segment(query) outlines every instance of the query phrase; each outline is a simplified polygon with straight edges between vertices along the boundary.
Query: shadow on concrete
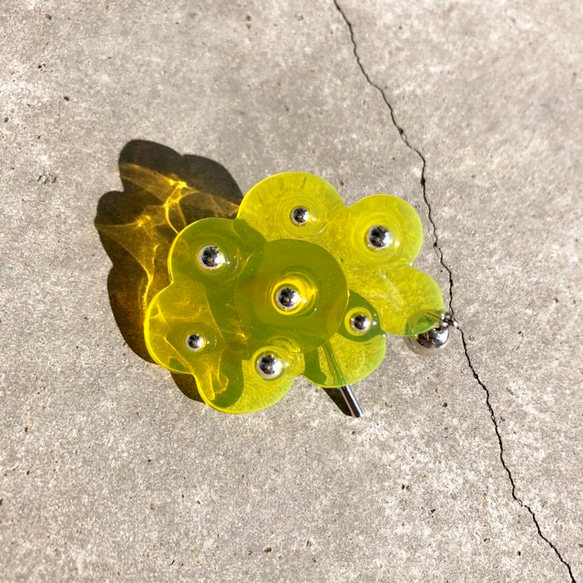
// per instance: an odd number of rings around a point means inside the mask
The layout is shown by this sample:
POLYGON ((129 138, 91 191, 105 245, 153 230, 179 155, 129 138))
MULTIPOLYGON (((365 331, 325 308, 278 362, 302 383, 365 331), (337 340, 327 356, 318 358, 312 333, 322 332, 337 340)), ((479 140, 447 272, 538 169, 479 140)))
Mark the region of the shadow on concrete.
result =
POLYGON ((325 388, 327 389, 322 389, 327 396, 332 400, 340 411, 347 416, 351 416, 351 413, 345 401, 340 388, 325 388))
MULTIPOLYGON (((126 342, 134 352, 146 361, 153 362, 145 345, 143 324, 146 309, 153 296, 169 284, 167 258, 172 241, 183 228, 197 220, 209 217, 234 217, 242 198, 242 193, 230 173, 220 164, 203 157, 192 155, 181 155, 168 147, 152 142, 137 140, 128 143, 119 154, 119 169, 124 191, 111 191, 103 195, 98 203, 95 225, 104 248, 112 261, 112 267, 108 279, 109 300, 116 322, 126 342)), ((191 375, 172 374, 177 386, 190 398, 201 401, 194 379, 191 375)))

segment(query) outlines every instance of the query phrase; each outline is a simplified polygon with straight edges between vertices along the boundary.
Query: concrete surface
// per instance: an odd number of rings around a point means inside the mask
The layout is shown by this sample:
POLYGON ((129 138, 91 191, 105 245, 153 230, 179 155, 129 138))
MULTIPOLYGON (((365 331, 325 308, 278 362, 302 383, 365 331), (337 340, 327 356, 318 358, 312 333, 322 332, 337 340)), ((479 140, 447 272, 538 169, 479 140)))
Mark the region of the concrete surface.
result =
POLYGON ((583 398, 581 237, 583 233, 581 41, 583 18, 580 2, 420 2, 373 0, 197 2, 20 0, 3 5, 1 47, 0 244, 2 249, 0 401, 0 578, 4 581, 235 581, 556 582, 583 581, 583 398), (142 359, 125 343, 110 306, 107 283, 111 263, 93 223, 102 195, 122 189, 117 163, 121 149, 133 139, 144 139, 222 164, 243 192, 267 175, 286 170, 310 171, 332 181, 349 203, 376 192, 394 192, 414 204, 423 218, 427 237, 418 265, 440 279, 464 331, 440 359, 425 360, 407 351, 399 339, 390 338, 386 363, 356 389, 366 414, 360 421, 346 417, 322 391, 300 380, 280 404, 261 413, 239 417, 223 415, 184 395, 166 371, 142 359))

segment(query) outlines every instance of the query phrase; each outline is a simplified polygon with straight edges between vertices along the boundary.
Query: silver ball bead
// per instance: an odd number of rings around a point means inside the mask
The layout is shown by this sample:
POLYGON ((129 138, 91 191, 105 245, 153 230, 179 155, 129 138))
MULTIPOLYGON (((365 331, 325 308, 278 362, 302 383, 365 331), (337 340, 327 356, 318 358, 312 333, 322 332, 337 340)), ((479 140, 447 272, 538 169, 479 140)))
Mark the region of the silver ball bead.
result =
POLYGON ((450 326, 439 326, 417 336, 407 337, 404 338, 405 345, 414 352, 421 355, 431 355, 436 354, 448 344, 450 339, 450 326))
POLYGON ((205 269, 213 270, 221 268, 226 263, 225 257, 218 247, 215 245, 207 245, 200 250, 198 257, 199 264, 205 269))
POLYGON ((294 309, 301 303, 302 299, 300 294, 298 290, 291 286, 286 286, 277 290, 275 296, 275 300, 277 304, 282 310, 286 311, 290 311, 294 309))
POLYGON ((270 353, 265 353, 258 358, 256 364, 256 370, 261 377, 267 380, 272 380, 277 378, 283 373, 283 364, 280 358, 270 353))
POLYGON ((371 320, 364 314, 355 314, 350 320, 350 325, 353 330, 358 333, 365 332, 370 329, 371 325, 371 320))
POLYGON ((378 250, 384 249, 390 245, 392 238, 390 231, 381 225, 377 225, 372 227, 368 230, 367 237, 367 242, 369 246, 373 249, 378 250))
POLYGON ((297 225, 303 225, 307 223, 310 217, 309 211, 304 207, 299 206, 293 209, 291 213, 291 221, 297 225))
POLYGON ((206 339, 201 335, 197 333, 191 333, 186 339, 186 344, 189 349, 195 352, 200 351, 206 344, 206 339))

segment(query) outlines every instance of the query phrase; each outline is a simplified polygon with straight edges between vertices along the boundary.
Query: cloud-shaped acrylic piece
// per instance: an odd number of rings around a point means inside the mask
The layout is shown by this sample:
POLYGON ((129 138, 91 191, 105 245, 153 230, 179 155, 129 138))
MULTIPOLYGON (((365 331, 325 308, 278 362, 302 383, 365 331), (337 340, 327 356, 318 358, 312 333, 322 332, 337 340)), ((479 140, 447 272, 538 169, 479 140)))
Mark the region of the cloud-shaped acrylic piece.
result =
POLYGON ((390 195, 373 195, 347 208, 336 190, 325 180, 308 174, 291 172, 272 176, 259 183, 244 197, 235 219, 215 218, 202 219, 186 227, 174 240, 169 256, 170 285, 157 294, 150 303, 145 318, 145 342, 154 361, 174 372, 194 375, 202 398, 211 406, 224 412, 243 413, 264 409, 283 398, 298 374, 325 388, 341 387, 361 380, 377 368, 384 358, 386 344, 385 335, 414 336, 436 327, 444 310, 443 297, 434 279, 410 266, 422 245, 422 225, 416 212, 406 201, 390 195))

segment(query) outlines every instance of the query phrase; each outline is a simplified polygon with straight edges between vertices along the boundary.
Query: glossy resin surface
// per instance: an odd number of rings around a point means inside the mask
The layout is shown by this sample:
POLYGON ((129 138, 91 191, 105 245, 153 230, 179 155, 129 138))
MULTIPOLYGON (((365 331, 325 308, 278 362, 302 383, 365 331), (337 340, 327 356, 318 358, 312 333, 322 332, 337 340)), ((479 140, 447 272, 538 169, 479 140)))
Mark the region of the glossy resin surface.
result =
POLYGON ((148 308, 145 321, 145 342, 154 360, 171 371, 194 375, 202 398, 212 407, 226 412, 241 413, 263 409, 283 398, 298 374, 323 387, 337 387, 362 380, 382 362, 386 349, 385 335, 415 336, 435 326, 444 310, 441 292, 432 278, 410 266, 422 245, 422 226, 416 211, 402 199, 388 195, 372 195, 347 208, 336 190, 325 180, 305 173, 285 173, 270 177, 256 185, 244 198, 235 219, 216 218, 202 219, 186 227, 175 239, 168 260, 171 284, 155 296, 148 308))

